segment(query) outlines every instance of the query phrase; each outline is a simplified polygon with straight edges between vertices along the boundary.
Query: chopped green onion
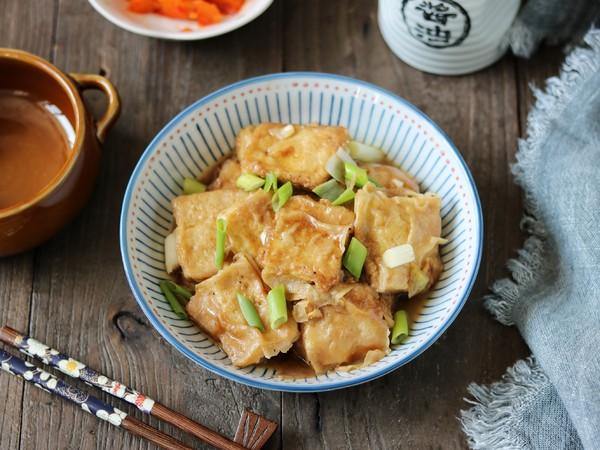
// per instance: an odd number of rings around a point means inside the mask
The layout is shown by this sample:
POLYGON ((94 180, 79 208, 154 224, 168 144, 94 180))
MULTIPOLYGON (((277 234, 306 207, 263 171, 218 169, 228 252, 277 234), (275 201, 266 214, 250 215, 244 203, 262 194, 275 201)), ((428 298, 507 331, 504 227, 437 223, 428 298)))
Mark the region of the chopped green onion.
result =
POLYGON ((335 179, 343 183, 344 177, 344 163, 347 162, 355 164, 355 161, 342 148, 338 148, 336 152, 327 162, 325 167, 327 172, 335 179))
POLYGON ((409 331, 408 326, 408 320, 406 311, 402 310, 398 310, 394 315, 394 324, 392 329, 391 340, 391 344, 398 344, 405 340, 408 336, 409 331))
POLYGON ((293 193, 293 188, 291 182, 288 181, 280 187, 276 191, 272 198, 272 206, 275 212, 282 208, 292 195, 293 193))
POLYGON ((285 296, 285 291, 284 286, 280 284, 270 291, 267 296, 269 315, 271 329, 276 329, 288 321, 288 317, 287 304, 285 296))
POLYGON ((385 158, 385 153, 381 150, 379 148, 355 141, 350 141, 347 145, 350 155, 357 160, 365 162, 382 162, 385 158))
POLYGON ((374 185, 379 188, 383 187, 383 185, 376 180, 371 177, 368 177, 368 182, 370 182, 374 185))
POLYGON ((411 273, 408 293, 408 297, 410 298, 426 290, 429 286, 430 280, 429 276, 423 271, 419 268, 414 265, 411 269, 411 273))
POLYGON ((348 188, 347 187, 332 203, 333 205, 338 206, 348 202, 354 199, 355 195, 354 191, 352 189, 348 188))
POLYGON ((173 293, 184 299, 187 303, 193 295, 191 291, 184 287, 174 282, 169 280, 168 282, 170 288, 173 293))
POLYGON ((236 185, 240 188, 248 192, 253 191, 261 187, 265 184, 265 180, 255 175, 251 174, 241 174, 237 180, 236 185))
POLYGON ((218 270, 222 269, 225 253, 225 247, 226 235, 227 223, 223 218, 218 218, 216 225, 217 229, 216 240, 216 245, 215 264, 218 270))
POLYGON ((175 296, 171 289, 170 284, 171 282, 167 280, 159 281, 159 286, 163 294, 167 300, 171 307, 173 311, 179 318, 184 319, 188 319, 188 316, 184 309, 175 296))
POLYGON ((346 181, 354 181, 355 185, 359 187, 362 187, 369 181, 367 173, 365 169, 359 167, 355 164, 347 162, 344 163, 345 174, 344 176, 346 181))
POLYGON ((245 296, 241 293, 237 293, 237 299, 242 313, 248 325, 254 327, 258 329, 262 332, 264 332, 264 326, 256 309, 252 302, 245 296))
POLYGON ((265 183, 262 189, 266 192, 268 192, 272 189, 274 192, 277 191, 278 186, 277 185, 277 179, 276 175, 272 172, 268 172, 265 179, 265 183))
POLYGON ((362 270, 367 254, 367 249, 359 240, 352 236, 350 243, 343 256, 343 266, 357 279, 359 280, 362 270))
POLYGON ((206 185, 195 179, 191 178, 184 178, 183 183, 183 191, 185 195, 195 194, 196 193, 200 193, 206 191, 206 185))
POLYGON ((344 187, 334 179, 331 179, 326 182, 321 184, 314 188, 312 192, 313 192, 321 198, 327 199, 333 202, 335 200, 344 192, 344 187))

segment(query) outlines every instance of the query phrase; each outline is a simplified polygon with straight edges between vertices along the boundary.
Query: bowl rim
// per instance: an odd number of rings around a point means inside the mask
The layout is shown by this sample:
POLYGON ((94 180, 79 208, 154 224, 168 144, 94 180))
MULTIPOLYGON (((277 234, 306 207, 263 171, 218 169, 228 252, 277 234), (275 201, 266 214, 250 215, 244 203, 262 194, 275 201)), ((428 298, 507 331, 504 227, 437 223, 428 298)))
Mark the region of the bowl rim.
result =
POLYGON ((228 33, 244 26, 253 21, 262 14, 270 7, 274 0, 257 0, 256 10, 243 19, 228 21, 213 25, 209 28, 190 32, 150 30, 122 19, 116 16, 103 4, 102 0, 88 0, 92 7, 102 16, 114 25, 127 31, 136 34, 153 38, 177 41, 194 41, 207 39, 228 33))
POLYGON ((470 295, 478 274, 482 257, 484 228, 481 204, 476 184, 464 159, 451 139, 432 119, 411 103, 392 92, 368 82, 342 75, 319 72, 306 72, 301 71, 267 74, 249 78, 227 85, 205 96, 189 105, 173 117, 156 135, 148 145, 140 157, 131 175, 125 192, 121 210, 119 229, 119 237, 122 260, 127 280, 138 304, 152 325, 166 341, 198 365, 227 379, 253 387, 267 390, 302 393, 331 391, 346 388, 377 379, 395 370, 416 358, 437 341, 457 317, 470 295), (192 352, 173 335, 155 316, 135 282, 127 245, 127 212, 131 203, 131 197, 142 168, 154 152, 158 144, 177 124, 187 114, 229 91, 257 82, 301 77, 316 78, 325 78, 355 84, 375 91, 388 96, 404 105, 429 124, 445 139, 463 167, 473 191, 477 217, 477 228, 473 231, 479 234, 472 273, 455 310, 433 335, 419 348, 378 371, 361 376, 333 382, 306 385, 282 384, 274 384, 270 381, 260 381, 247 378, 219 367, 192 352))

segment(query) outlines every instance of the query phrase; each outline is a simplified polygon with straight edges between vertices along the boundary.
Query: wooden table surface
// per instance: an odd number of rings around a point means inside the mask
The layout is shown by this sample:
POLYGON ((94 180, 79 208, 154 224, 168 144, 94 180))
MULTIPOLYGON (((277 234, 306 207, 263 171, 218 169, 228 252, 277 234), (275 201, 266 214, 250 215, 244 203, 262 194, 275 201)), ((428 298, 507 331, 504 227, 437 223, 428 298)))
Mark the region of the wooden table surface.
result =
MULTIPOLYGON (((24 49, 40 55, 64 70, 105 74, 117 85, 123 100, 122 116, 105 144, 102 171, 92 199, 77 219, 50 241, 33 251, 0 260, 0 321, 52 345, 231 437, 244 407, 249 407, 281 423, 268 448, 301 449, 450 449, 467 448, 457 419, 470 381, 488 383, 498 379, 513 362, 529 353, 517 331, 494 322, 483 309, 481 299, 492 281, 505 273, 504 263, 520 247, 523 237, 519 229, 522 207, 520 190, 515 186, 509 169, 533 99, 527 84, 542 85, 543 79, 556 74, 563 55, 559 49, 545 49, 528 62, 509 56, 477 74, 458 77, 441 77, 421 73, 398 60, 383 43, 376 22, 376 0, 276 0, 265 14, 244 28, 211 40, 188 43, 161 41, 134 35, 111 25, 82 0, 1 0, 0 5, 0 46, 24 49), (118 241, 118 219, 124 191, 133 166, 151 139, 172 116, 194 101, 224 85, 255 75, 296 69, 339 73, 366 80, 398 93, 424 111, 446 131, 460 149, 478 184, 485 218, 484 256, 477 282, 468 302, 454 324, 428 351, 408 365, 380 379, 358 387, 322 394, 292 394, 263 391, 227 381, 193 364, 158 336, 137 306, 123 274, 118 241)), ((5 374, 0 374, 0 449, 145 449, 153 446, 97 420, 77 408, 5 374)), ((162 424, 160 428, 200 448, 205 447, 162 424)), ((99 96, 89 96, 89 102, 97 112, 104 106, 99 96)), ((118 407, 131 411, 123 402, 118 407)))

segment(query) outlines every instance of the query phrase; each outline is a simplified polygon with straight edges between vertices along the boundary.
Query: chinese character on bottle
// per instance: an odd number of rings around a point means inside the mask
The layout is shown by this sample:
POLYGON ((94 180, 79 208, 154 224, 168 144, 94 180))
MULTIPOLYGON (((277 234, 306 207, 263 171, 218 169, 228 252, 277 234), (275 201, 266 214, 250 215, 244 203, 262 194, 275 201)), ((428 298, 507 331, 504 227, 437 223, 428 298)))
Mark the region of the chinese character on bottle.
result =
POLYGON ((410 34, 425 45, 436 48, 441 48, 459 45, 467 36, 470 30, 470 20, 468 14, 457 1, 451 0, 404 0, 402 8, 403 17, 410 34))

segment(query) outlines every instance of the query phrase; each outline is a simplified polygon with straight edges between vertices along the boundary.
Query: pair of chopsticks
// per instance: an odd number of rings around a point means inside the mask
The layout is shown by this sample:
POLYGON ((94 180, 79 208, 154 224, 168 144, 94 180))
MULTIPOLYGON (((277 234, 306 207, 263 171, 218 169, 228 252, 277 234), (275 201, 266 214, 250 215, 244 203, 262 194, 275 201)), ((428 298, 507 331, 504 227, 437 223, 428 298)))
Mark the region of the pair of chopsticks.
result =
MULTIPOLYGON (((100 389, 135 406, 142 412, 156 417, 190 434, 219 449, 228 450, 258 450, 264 445, 277 428, 277 424, 249 410, 245 410, 239 422, 235 438, 232 440, 124 385, 47 346, 32 338, 23 335, 7 326, 0 328, 0 341, 16 348, 26 355, 31 356, 73 378, 77 378, 89 385, 100 389)), ((85 411, 117 427, 122 428, 167 450, 191 450, 193 449, 172 437, 142 422, 80 389, 65 382, 36 366, 0 349, 0 365, 4 371, 20 377, 40 388, 78 405, 85 411)))

